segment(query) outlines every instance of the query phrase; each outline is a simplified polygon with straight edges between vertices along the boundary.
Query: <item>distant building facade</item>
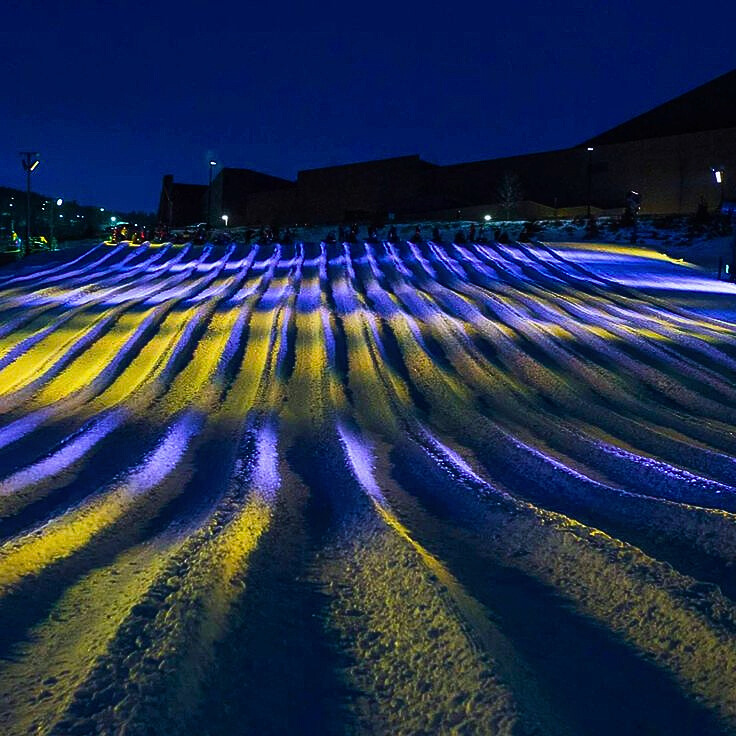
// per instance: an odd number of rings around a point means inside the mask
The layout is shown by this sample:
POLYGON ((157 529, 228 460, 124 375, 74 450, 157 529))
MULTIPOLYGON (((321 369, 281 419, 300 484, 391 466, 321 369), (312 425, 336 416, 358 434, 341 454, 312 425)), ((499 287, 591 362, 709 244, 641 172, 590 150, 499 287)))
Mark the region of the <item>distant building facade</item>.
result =
POLYGON ((225 168, 220 170, 212 182, 211 205, 212 210, 210 220, 215 225, 221 224, 222 215, 228 216, 228 226, 240 226, 250 224, 249 209, 253 210, 252 196, 261 193, 278 192, 282 190, 290 190, 294 188, 293 182, 249 169, 233 168, 225 168))
MULTIPOLYGON (((722 201, 736 200, 736 69, 623 124, 568 149, 441 166, 426 161, 415 155, 300 171, 294 182, 247 169, 222 169, 213 182, 211 196, 213 224, 227 213, 230 225, 309 224, 459 216, 484 211, 497 216, 538 217, 590 211, 615 211, 623 208, 629 190, 641 193, 643 214, 693 213, 702 200, 713 210, 722 201), (513 180, 518 202, 509 201, 508 182, 513 180), (719 184, 713 170, 723 171, 719 184)), ((175 226, 206 220, 207 186, 176 184, 168 174, 163 184, 158 218, 175 226)))
POLYGON ((180 183, 175 182, 173 175, 168 174, 163 177, 162 188, 158 211, 158 221, 172 227, 180 227, 203 221, 206 216, 207 185, 203 185, 180 183))

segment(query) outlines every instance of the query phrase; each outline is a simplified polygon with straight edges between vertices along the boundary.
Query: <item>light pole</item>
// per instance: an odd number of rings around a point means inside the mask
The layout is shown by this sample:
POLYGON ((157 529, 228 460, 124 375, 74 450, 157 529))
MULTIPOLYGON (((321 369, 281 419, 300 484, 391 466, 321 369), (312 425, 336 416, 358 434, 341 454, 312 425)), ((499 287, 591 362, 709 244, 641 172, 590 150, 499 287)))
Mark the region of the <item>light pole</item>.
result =
POLYGON ((592 156, 594 148, 588 145, 587 150, 588 154, 587 169, 587 218, 590 219, 591 213, 591 200, 592 178, 592 156))
POLYGON ((30 197, 31 185, 31 174, 38 166, 40 162, 36 152, 21 152, 23 169, 26 173, 26 238, 25 243, 21 250, 21 257, 30 252, 31 215, 31 201, 30 197))
POLYGON ((207 215, 206 222, 208 231, 211 225, 211 189, 213 173, 213 168, 217 165, 217 161, 211 160, 209 162, 209 173, 208 196, 207 215))
POLYGON ((724 201, 724 185, 725 173, 722 167, 712 169, 716 183, 720 186, 720 192, 719 211, 722 210, 723 205, 724 201))
POLYGON ((60 206, 64 203, 62 198, 58 198, 55 202, 52 200, 50 204, 50 222, 49 245, 53 248, 55 243, 54 236, 54 227, 55 223, 54 218, 54 204, 57 206, 60 206))
POLYGON ((228 226, 229 215, 225 214, 223 214, 221 218, 224 222, 225 226, 226 229, 228 226))
MULTIPOLYGON (((15 210, 10 213, 11 219, 11 223, 10 227, 11 233, 11 238, 13 233, 15 233, 15 210)), ((15 197, 11 196, 9 204, 9 209, 14 207, 14 198, 15 197)))

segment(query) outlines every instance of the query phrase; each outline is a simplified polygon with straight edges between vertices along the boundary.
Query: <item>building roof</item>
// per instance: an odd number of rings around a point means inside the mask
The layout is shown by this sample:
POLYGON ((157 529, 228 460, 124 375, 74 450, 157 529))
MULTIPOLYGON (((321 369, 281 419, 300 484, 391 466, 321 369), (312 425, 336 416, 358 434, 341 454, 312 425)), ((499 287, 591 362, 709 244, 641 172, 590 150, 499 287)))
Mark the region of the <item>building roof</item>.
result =
POLYGON ((285 184, 293 184, 293 181, 252 169, 239 167, 223 167, 218 174, 218 176, 224 172, 227 175, 241 178, 266 179, 285 184))
POLYGON ((733 70, 609 130, 583 143, 585 144, 611 144, 736 127, 736 69, 733 70))
POLYGON ((432 167, 436 165, 423 160, 419 154, 408 155, 341 164, 301 170, 297 173, 299 177, 306 175, 345 171, 348 170, 381 169, 410 164, 420 164, 427 167, 432 167))

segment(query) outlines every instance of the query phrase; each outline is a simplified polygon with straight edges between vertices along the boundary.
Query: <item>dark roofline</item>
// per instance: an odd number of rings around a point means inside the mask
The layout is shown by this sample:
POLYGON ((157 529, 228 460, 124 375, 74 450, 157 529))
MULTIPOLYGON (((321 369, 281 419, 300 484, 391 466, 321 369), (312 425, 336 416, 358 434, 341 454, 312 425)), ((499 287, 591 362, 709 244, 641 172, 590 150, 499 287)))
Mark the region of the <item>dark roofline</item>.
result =
POLYGON ((659 105, 592 138, 582 142, 580 146, 611 144, 694 133, 736 127, 736 106, 732 103, 736 96, 736 68, 659 105))
POLYGON ((384 158, 380 159, 373 159, 365 161, 353 162, 322 167, 316 167, 308 169, 303 169, 298 172, 298 176, 306 173, 328 171, 360 166, 367 166, 379 164, 402 162, 408 162, 412 161, 424 163, 428 166, 436 166, 436 164, 423 160, 420 154, 413 154, 401 156, 384 158))
POLYGON ((441 170, 458 168, 468 166, 495 164, 506 162, 511 163, 520 159, 531 159, 535 157, 544 158, 554 154, 563 154, 573 152, 578 150, 580 146, 572 146, 570 147, 558 148, 542 151, 527 153, 523 153, 484 159, 469 161, 463 161, 439 165, 437 168, 441 170))
POLYGON ((262 171, 254 170, 249 168, 235 167, 222 167, 216 176, 218 176, 224 172, 233 172, 254 174, 287 183, 294 184, 292 180, 270 174, 262 171))
MULTIPOLYGON (((299 170, 295 179, 287 179, 247 168, 223 167, 217 176, 224 172, 245 172, 265 176, 292 186, 296 184, 303 175, 319 172, 330 172, 359 167, 368 167, 385 164, 415 162, 436 170, 443 170, 469 166, 513 161, 570 152, 585 146, 612 144, 732 128, 736 127, 736 105, 732 104, 736 96, 736 68, 593 137, 569 147, 472 161, 465 161, 439 165, 422 159, 420 154, 414 154, 333 165, 299 170)), ((206 190, 207 185, 171 183, 178 187, 198 187, 206 190)))

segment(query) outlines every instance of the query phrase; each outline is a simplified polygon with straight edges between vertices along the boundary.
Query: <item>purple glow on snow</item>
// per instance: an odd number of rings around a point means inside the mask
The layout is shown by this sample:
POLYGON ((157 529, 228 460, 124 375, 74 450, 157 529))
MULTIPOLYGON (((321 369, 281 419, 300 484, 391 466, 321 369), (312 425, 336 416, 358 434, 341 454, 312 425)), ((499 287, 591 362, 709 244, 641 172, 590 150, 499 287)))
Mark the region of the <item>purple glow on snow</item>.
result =
POLYGON ((419 248, 416 244, 409 242, 410 251, 417 263, 419 263, 426 274, 432 279, 437 279, 437 273, 426 258, 422 254, 419 248))
POLYGON ((349 244, 345 244, 344 249, 344 257, 345 265, 349 279, 354 282, 356 277, 356 276, 351 256, 351 250, 349 244))
POLYGON ((29 434, 49 419, 54 413, 54 409, 46 407, 18 419, 1 428, 0 429, 0 449, 15 442, 29 434))
POLYGON ((77 462, 102 440, 123 423, 128 414, 123 410, 114 410, 96 420, 83 428, 79 433, 56 452, 40 461, 17 472, 0 482, 0 495, 8 495, 22 490, 32 485, 56 476, 77 462))
POLYGON ((338 422, 337 429, 351 466, 357 480, 368 495, 377 503, 382 506, 386 506, 386 500, 374 477, 374 463, 371 451, 359 435, 342 423, 338 422))
POLYGON ((260 496, 270 505, 274 504, 281 481, 278 469, 278 438, 274 420, 266 420, 258 432, 257 447, 257 458, 251 479, 254 490, 260 496))
POLYGON ((71 261, 66 261, 60 265, 51 268, 38 270, 26 275, 18 276, 14 276, 0 281, 0 288, 12 288, 18 283, 36 279, 55 274, 65 270, 86 258, 99 249, 103 247, 102 242, 71 261))
POLYGON ((192 440, 199 432, 204 422, 204 418, 199 412, 187 411, 178 418, 171 426, 154 451, 148 455, 141 466, 126 478, 124 486, 125 493, 129 496, 137 496, 155 487, 177 468, 187 451, 192 440))

